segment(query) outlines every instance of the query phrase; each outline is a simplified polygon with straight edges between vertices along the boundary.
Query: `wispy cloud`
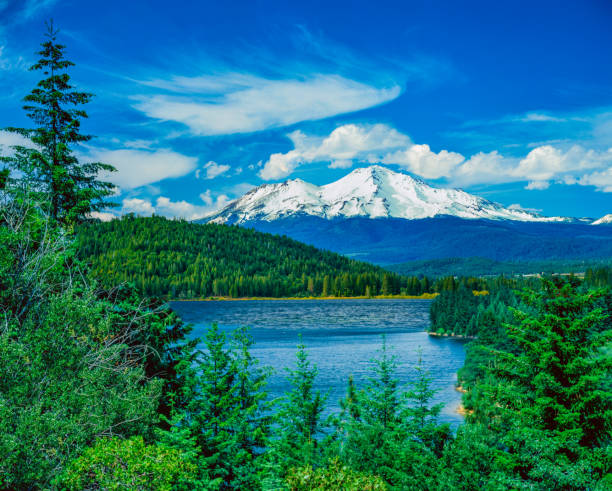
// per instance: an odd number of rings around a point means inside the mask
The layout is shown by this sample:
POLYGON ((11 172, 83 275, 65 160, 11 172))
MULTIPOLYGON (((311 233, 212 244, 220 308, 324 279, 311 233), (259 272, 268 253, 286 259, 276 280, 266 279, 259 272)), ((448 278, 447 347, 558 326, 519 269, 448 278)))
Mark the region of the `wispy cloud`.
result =
POLYGON ((15 2, 22 5, 21 15, 26 19, 28 19, 36 15, 42 11, 44 11, 48 9, 59 2, 61 0, 24 0, 15 2))
MULTIPOLYGON (((128 213, 132 213, 143 216, 149 216, 154 214, 174 218, 183 218, 189 220, 196 220, 204 217, 226 206, 231 200, 229 195, 221 193, 214 196, 211 190, 207 190, 199 195, 201 203, 192 203, 185 200, 174 201, 166 196, 160 196, 155 199, 127 198, 122 201, 122 205, 117 216, 128 213)), ((100 216, 99 218, 104 220, 109 218, 100 216)))
POLYGON ((42 12, 45 12, 54 5, 58 3, 61 0, 0 0, 0 15, 2 16, 2 20, 0 20, 0 25, 5 25, 23 22, 28 20, 42 12))
POLYGON ((148 150, 123 148, 119 149, 109 149, 90 147, 80 156, 83 160, 104 162, 113 165, 118 171, 101 176, 124 190, 131 189, 161 181, 165 179, 181 177, 195 170, 197 163, 197 158, 184 155, 169 149, 148 150))
POLYGON ((15 146, 19 146, 30 147, 33 145, 31 141, 19 134, 0 130, 0 156, 4 156, 13 155, 13 151, 11 147, 15 146))
POLYGON ((217 135, 252 132, 291 125, 303 121, 316 120, 369 108, 393 100, 402 92, 399 85, 379 87, 333 74, 313 74, 298 78, 271 79, 249 74, 229 74, 193 78, 177 77, 166 81, 154 80, 144 83, 171 93, 138 96, 134 107, 149 117, 164 121, 172 121, 186 125, 194 135, 217 135))
POLYGON ((516 119, 523 122, 564 122, 568 119, 552 116, 547 114, 541 113, 531 112, 533 113, 528 113, 523 116, 516 119))
POLYGON ((195 220, 203 217, 212 211, 211 206, 207 204, 203 205, 192 204, 184 200, 172 201, 169 197, 161 196, 154 201, 148 199, 134 198, 124 199, 119 214, 133 213, 142 216, 150 216, 154 214, 175 218, 183 218, 189 220, 195 220))

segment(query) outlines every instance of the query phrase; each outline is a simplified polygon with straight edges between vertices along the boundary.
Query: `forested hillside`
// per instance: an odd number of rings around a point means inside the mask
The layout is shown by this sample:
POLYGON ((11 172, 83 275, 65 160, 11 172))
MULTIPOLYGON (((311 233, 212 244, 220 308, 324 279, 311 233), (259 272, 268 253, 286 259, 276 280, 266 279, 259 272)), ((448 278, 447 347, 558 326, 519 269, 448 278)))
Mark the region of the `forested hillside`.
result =
POLYGON ((376 266, 346 258, 338 254, 320 250, 288 238, 237 227, 212 224, 199 224, 160 217, 126 217, 106 223, 94 222, 81 225, 78 231, 78 255, 90 265, 93 272, 106 286, 130 281, 148 295, 167 296, 174 298, 194 298, 210 296, 249 297, 316 296, 354 296, 404 293, 414 295, 432 291, 432 286, 427 279, 401 277, 376 266))
POLYGON ((556 260, 510 261, 498 261, 482 257, 449 257, 445 258, 407 262, 385 266, 389 270, 401 275, 427 276, 433 278, 448 276, 480 276, 513 275, 567 273, 582 273, 590 269, 594 270, 612 264, 612 258, 602 259, 556 260))

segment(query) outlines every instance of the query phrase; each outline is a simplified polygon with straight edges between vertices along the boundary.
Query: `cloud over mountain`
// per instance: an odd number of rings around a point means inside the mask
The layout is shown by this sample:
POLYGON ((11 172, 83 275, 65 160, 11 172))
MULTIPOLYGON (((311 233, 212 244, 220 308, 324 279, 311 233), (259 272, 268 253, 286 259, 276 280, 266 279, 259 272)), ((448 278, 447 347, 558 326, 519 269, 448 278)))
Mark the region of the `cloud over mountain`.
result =
POLYGON ((468 158, 460 153, 445 149, 435 152, 426 144, 414 144, 410 137, 385 124, 347 124, 336 128, 326 136, 310 135, 298 130, 287 135, 294 148, 288 152, 271 154, 258 175, 265 180, 273 180, 287 177, 300 166, 316 162, 328 162, 330 168, 348 168, 357 162, 380 163, 399 166, 425 179, 443 178, 452 185, 463 186, 527 181, 526 189, 546 189, 551 182, 562 182, 566 184, 595 185, 599 191, 612 192, 612 149, 592 149, 579 144, 552 145, 548 144, 535 147, 522 157, 506 156, 497 151, 479 152, 468 158))

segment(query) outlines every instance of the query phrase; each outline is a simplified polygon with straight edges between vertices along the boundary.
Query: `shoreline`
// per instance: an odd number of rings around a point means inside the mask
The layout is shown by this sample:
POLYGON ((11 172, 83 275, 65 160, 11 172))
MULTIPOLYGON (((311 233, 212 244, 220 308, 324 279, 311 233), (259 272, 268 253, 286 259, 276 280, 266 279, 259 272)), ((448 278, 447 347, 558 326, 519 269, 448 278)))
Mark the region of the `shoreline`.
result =
POLYGON ((381 295, 368 297, 364 296, 336 297, 337 296, 317 297, 237 297, 225 297, 221 296, 217 297, 205 297, 189 299, 169 299, 168 302, 184 302, 207 301, 261 301, 259 300, 268 301, 297 300, 309 301, 310 300, 379 300, 383 299, 394 300, 432 300, 438 296, 438 293, 427 293, 419 296, 409 295, 381 295))
POLYGON ((477 338, 474 336, 459 335, 444 333, 440 333, 433 331, 426 331, 429 336, 438 337, 443 337, 452 339, 465 340, 473 340, 477 338))

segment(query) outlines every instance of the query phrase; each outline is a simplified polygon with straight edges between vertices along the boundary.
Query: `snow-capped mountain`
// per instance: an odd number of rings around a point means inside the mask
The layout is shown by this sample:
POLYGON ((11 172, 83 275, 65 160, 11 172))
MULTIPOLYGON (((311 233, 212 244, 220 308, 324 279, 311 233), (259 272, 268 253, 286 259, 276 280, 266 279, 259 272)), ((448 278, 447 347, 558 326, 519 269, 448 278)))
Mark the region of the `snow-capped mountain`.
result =
POLYGON ((593 225, 612 224, 612 214, 606 214, 606 215, 597 220, 593 221, 592 224, 593 225))
POLYGON ((556 222, 573 220, 561 217, 544 217, 516 207, 507 208, 499 204, 457 189, 436 188, 415 177, 380 166, 375 165, 357 169, 337 181, 319 187, 299 179, 290 180, 280 183, 259 186, 204 220, 215 223, 241 223, 257 221, 268 222, 293 216, 311 216, 328 219, 364 217, 373 218, 423 219, 438 216, 453 216, 466 219, 512 220, 528 222, 556 222))

